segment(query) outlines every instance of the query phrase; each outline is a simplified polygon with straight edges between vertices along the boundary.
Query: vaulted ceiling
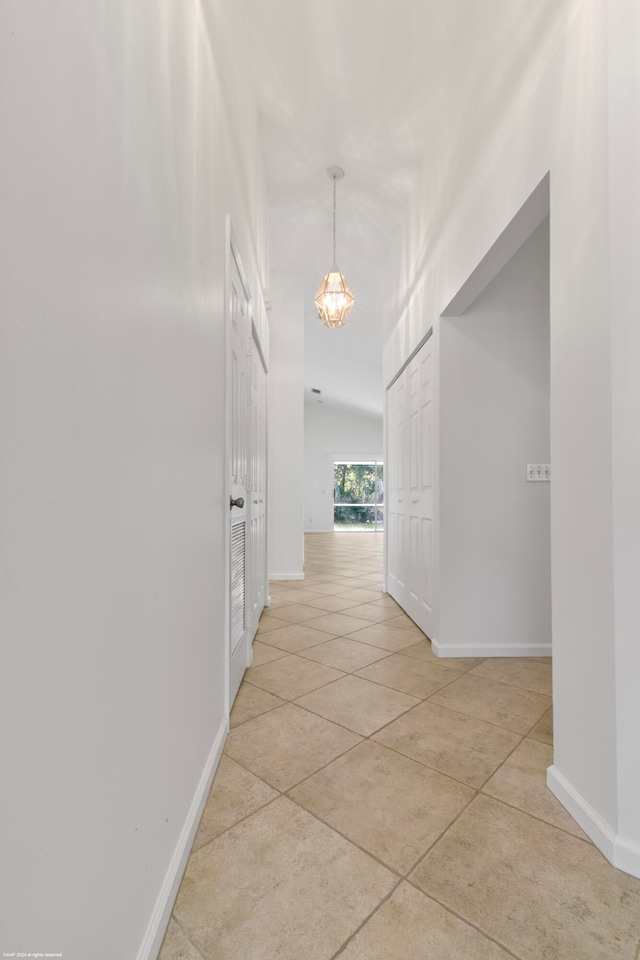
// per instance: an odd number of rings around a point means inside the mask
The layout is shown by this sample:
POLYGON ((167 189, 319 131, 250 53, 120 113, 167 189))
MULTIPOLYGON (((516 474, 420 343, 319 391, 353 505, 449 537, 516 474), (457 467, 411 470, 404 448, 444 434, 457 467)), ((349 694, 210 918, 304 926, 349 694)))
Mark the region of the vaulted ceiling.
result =
POLYGON ((429 177, 430 158, 446 149, 452 163, 464 162, 478 125, 486 123, 519 75, 518 44, 546 26, 555 0, 416 0, 245 0, 249 24, 248 55, 256 80, 271 222, 271 268, 301 276, 305 283, 305 388, 321 388, 325 402, 378 413, 382 411, 383 302, 391 239, 398 228, 419 170, 429 177), (347 172, 337 187, 337 259, 358 300, 347 325, 338 331, 323 328, 312 302, 320 280, 332 263, 332 183, 325 170, 335 163, 347 172))

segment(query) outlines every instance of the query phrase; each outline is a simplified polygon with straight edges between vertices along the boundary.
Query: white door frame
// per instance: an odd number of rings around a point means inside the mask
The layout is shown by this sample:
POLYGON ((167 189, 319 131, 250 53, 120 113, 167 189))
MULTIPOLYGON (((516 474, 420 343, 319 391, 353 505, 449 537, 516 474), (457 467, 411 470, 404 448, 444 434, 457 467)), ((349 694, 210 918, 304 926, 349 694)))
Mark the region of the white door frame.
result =
MULTIPOLYGON (((251 457, 255 459, 260 452, 264 453, 263 474, 261 489, 252 487, 248 499, 248 513, 249 523, 248 528, 251 559, 247 608, 249 617, 248 657, 249 661, 247 666, 251 665, 253 654, 252 646, 257 630, 259 619, 268 599, 267 554, 267 446, 267 414, 268 370, 263 348, 255 322, 252 317, 250 336, 250 360, 257 363, 258 367, 263 373, 264 402, 263 406, 264 426, 261 438, 264 450, 251 450, 251 457), (256 582, 255 577, 257 553, 253 553, 256 547, 253 535, 254 505, 258 506, 258 512, 263 514, 264 522, 264 530, 260 561, 260 568, 263 574, 260 582, 256 582), (255 599, 262 590, 262 606, 255 610, 255 599)), ((248 434, 250 438, 254 437, 251 423, 248 434)), ((249 403, 249 414, 253 413, 252 404, 249 403)), ((250 383, 250 393, 253 393, 253 383, 250 383)), ((247 466, 253 467, 254 459, 247 466)))
MULTIPOLYGON (((439 547, 438 514, 438 441, 437 416, 434 412, 432 423, 432 452, 433 458, 432 473, 433 495, 433 542, 432 599, 431 634, 437 635, 438 613, 438 583, 439 547)), ((433 335, 435 327, 431 326, 388 383, 385 390, 384 425, 384 454, 386 471, 392 470, 389 444, 389 392, 394 385, 407 369, 433 335)), ((385 485, 385 528, 384 551, 384 570, 383 579, 385 592, 389 590, 389 551, 392 535, 391 512, 390 508, 392 499, 390 485, 387 481, 385 485)), ((425 629, 425 625, 419 622, 422 615, 421 610, 410 610, 409 615, 414 616, 418 625, 425 629)), ((437 403, 437 382, 433 382, 433 403, 437 403)), ((437 374, 437 364, 434 364, 434 375, 437 374)), ((406 443, 410 442, 407 436, 406 443)))
MULTIPOLYGON (((232 436, 233 427, 231 394, 232 386, 230 325, 232 315, 231 280, 232 258, 236 265, 248 304, 248 312, 245 351, 246 352, 252 327, 251 306, 251 293, 239 252, 236 238, 231 221, 231 217, 227 214, 225 220, 225 274, 224 297, 225 346, 226 358, 225 415, 224 498, 223 502, 225 541, 224 546, 225 560, 225 710, 228 717, 232 705, 231 696, 232 673, 230 641, 231 621, 231 542, 230 501, 235 494, 231 482, 232 436)), ((246 526, 245 529, 245 631, 239 645, 235 659, 243 670, 250 665, 251 657, 250 644, 247 640, 250 632, 247 628, 246 565, 246 526)))

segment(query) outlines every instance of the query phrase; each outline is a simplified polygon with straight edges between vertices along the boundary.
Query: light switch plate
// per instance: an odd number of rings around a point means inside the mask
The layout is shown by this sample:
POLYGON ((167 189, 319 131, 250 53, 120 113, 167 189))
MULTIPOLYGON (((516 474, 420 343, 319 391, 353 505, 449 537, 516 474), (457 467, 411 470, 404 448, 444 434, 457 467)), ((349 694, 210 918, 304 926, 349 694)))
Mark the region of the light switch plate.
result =
POLYGON ((550 464, 527 464, 527 481, 532 482, 540 482, 538 481, 546 482, 550 481, 550 464))

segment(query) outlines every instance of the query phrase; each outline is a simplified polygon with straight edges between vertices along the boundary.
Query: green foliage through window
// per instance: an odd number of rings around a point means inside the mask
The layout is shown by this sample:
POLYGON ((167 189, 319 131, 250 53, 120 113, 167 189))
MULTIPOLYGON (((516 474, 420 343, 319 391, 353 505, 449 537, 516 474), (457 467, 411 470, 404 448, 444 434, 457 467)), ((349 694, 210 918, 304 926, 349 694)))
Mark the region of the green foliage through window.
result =
POLYGON ((335 462, 334 467, 334 529, 383 530, 384 499, 383 466, 381 462, 357 463, 347 463, 335 462))

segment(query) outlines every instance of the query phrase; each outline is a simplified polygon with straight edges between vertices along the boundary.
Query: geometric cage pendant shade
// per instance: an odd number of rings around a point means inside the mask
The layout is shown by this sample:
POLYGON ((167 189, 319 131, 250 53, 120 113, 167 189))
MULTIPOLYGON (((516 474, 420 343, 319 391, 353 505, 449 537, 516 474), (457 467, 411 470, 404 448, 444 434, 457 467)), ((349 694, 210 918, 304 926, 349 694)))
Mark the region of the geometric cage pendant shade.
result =
POLYGON ((333 181, 333 265, 322 281, 315 298, 315 304, 319 315, 326 327, 333 328, 342 327, 346 322, 355 301, 345 277, 340 272, 336 264, 336 181, 344 176, 344 172, 340 167, 334 166, 329 168, 327 172, 333 181))
POLYGON ((346 279, 339 271, 338 267, 334 265, 331 270, 323 279, 316 295, 315 302, 319 315, 325 325, 330 328, 338 328, 345 324, 355 301, 346 279))

